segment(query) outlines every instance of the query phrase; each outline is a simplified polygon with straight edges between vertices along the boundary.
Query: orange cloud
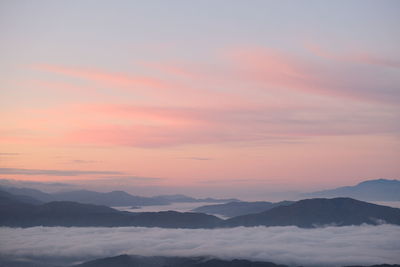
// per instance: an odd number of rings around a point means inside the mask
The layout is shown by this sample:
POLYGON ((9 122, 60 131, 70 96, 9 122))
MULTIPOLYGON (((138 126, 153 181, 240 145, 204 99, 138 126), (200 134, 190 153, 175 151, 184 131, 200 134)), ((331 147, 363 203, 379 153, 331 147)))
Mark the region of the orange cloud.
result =
MULTIPOLYGON (((245 96, 236 94, 232 91, 228 92, 221 90, 215 90, 215 79, 200 71, 192 71, 173 64, 149 63, 140 63, 144 66, 161 71, 169 77, 161 79, 153 76, 151 77, 102 70, 95 68, 86 69, 82 68, 73 68, 56 65, 43 64, 34 66, 34 69, 67 76, 73 78, 77 78, 93 84, 83 88, 91 88, 94 92, 97 87, 106 85, 113 93, 117 90, 124 90, 135 93, 139 102, 144 102, 173 105, 177 105, 187 104, 188 106, 211 105, 228 105, 232 106, 245 102, 249 102, 245 96), (178 75, 181 79, 172 78, 167 75, 171 74, 178 75)), ((38 86, 54 86, 59 89, 68 91, 69 87, 76 88, 82 87, 82 85, 67 84, 64 82, 47 82, 41 81, 38 86)))
MULTIPOLYGON (((346 104, 342 105, 343 100, 350 101, 380 103, 384 101, 394 103, 400 96, 395 92, 396 78, 387 82, 379 76, 380 80, 357 69, 340 69, 334 64, 324 64, 318 61, 306 60, 302 57, 263 47, 242 47, 224 51, 220 66, 205 70, 199 67, 194 71, 177 67, 173 64, 164 64, 160 67, 153 64, 147 66, 165 72, 163 78, 151 77, 108 71, 97 69, 71 68, 49 65, 37 65, 38 69, 84 80, 94 84, 83 87, 91 90, 104 84, 113 89, 134 90, 150 97, 144 100, 118 93, 113 94, 113 99, 95 99, 51 109, 22 109, 12 115, 6 122, 7 128, 14 130, 21 129, 46 142, 136 146, 141 147, 153 147, 194 144, 237 142, 285 142, 312 136, 382 133, 399 132, 392 123, 397 118, 393 112, 380 112, 372 105, 363 107, 346 104), (184 81, 174 78, 170 79, 169 74, 185 77, 184 81), (371 112, 367 111, 371 106, 376 109, 371 112)), ((33 86, 44 86, 72 90, 78 89, 74 83, 38 81, 33 86)), ((11 141, 23 140, 30 141, 18 133, 11 141)))
POLYGON ((126 104, 77 103, 73 105, 66 105, 58 108, 22 109, 8 117, 3 127, 0 127, 0 135, 8 142, 33 142, 43 143, 47 142, 65 144, 120 145, 143 147, 154 147, 179 145, 236 142, 285 142, 312 136, 387 133, 400 131, 392 122, 396 120, 395 115, 390 112, 378 111, 369 111, 368 108, 351 107, 341 110, 335 105, 328 106, 324 103, 309 105, 246 105, 231 107, 210 107, 206 106, 194 107, 176 106, 172 107, 158 106, 145 106, 126 104), (12 137, 6 134, 7 130, 15 133, 12 137), (348 113, 352 114, 350 119, 348 113))
POLYGON ((239 77, 245 80, 249 79, 263 83, 268 89, 294 88, 302 88, 311 81, 312 77, 307 71, 307 66, 300 61, 283 54, 278 51, 259 47, 254 47, 252 48, 244 48, 234 49, 226 52, 226 56, 231 63, 234 71, 239 77))
MULTIPOLYGON (((45 109, 33 112, 29 119, 20 118, 16 125, 24 125, 26 132, 32 131, 34 138, 31 143, 45 143, 102 145, 113 146, 157 147, 193 144, 218 144, 230 142, 262 142, 273 143, 290 142, 316 136, 394 133, 400 130, 390 122, 395 120, 394 116, 386 113, 367 113, 353 109, 351 119, 347 114, 348 110, 340 111, 333 108, 310 108, 300 110, 296 107, 262 107, 216 108, 154 107, 116 104, 110 105, 72 105, 61 109, 45 109)), ((21 135, 21 140, 29 141, 21 135)), ((8 137, 6 142, 13 142, 8 137)), ((19 135, 15 135, 16 141, 19 135)))

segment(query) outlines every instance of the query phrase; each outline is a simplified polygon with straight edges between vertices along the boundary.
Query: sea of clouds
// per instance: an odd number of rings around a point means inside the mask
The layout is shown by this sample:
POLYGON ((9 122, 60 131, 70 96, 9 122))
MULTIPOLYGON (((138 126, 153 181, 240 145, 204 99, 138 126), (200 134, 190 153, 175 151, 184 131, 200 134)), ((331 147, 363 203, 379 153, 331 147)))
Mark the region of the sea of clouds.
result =
POLYGON ((100 228, 92 227, 35 227, 23 229, 17 228, 0 227, 0 255, 4 257, 47 257, 52 258, 57 257, 78 260, 86 260, 124 254, 132 254, 148 256, 213 256, 225 259, 240 258, 244 259, 268 261, 295 266, 339 266, 360 264, 366 265, 387 263, 391 264, 400 263, 400 226, 388 225, 371 226, 366 224, 361 226, 329 227, 313 229, 303 229, 296 227, 241 227, 226 229, 172 229, 133 227, 100 228))

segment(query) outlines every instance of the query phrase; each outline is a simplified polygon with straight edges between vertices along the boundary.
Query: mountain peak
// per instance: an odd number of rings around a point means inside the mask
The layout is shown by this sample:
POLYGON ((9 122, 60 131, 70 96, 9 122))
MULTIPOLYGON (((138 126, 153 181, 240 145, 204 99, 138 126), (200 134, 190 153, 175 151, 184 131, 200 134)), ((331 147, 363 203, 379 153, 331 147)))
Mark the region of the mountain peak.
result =
POLYGON ((326 198, 339 197, 349 197, 361 200, 372 201, 400 201, 400 180, 392 179, 394 180, 385 179, 382 178, 373 180, 368 180, 358 183, 357 185, 351 186, 340 187, 332 189, 320 191, 315 192, 306 194, 302 194, 302 197, 322 197, 326 198))
POLYGON ((400 180, 393 179, 389 179, 381 178, 379 179, 369 180, 363 181, 357 184, 358 185, 362 185, 383 184, 400 184, 400 180))

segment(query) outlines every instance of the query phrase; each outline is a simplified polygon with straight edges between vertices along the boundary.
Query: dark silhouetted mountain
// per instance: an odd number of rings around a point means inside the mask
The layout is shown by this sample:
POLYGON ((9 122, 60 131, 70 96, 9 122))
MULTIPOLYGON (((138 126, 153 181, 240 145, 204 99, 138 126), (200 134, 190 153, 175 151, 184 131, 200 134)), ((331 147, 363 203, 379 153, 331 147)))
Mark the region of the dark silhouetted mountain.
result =
MULTIPOLYGON (((236 259, 232 260, 225 260, 209 257, 177 257, 171 256, 167 257, 159 256, 133 256, 123 255, 92 260, 76 265, 71 265, 71 259, 54 256, 52 257, 8 257, 0 256, 0 267, 54 267, 58 266, 83 267, 288 267, 285 265, 281 265, 268 262, 253 261, 236 259)), ((363 266, 346 266, 349 267, 400 267, 400 265, 380 264, 381 265, 363 266)))
POLYGON ((54 199, 52 195, 47 193, 45 193, 39 190, 28 188, 21 188, 4 186, 0 186, 0 190, 5 191, 14 195, 22 195, 31 197, 42 202, 47 202, 54 201, 54 199))
POLYGON ((283 201, 275 203, 262 201, 252 202, 235 202, 231 202, 223 204, 207 205, 196 208, 191 211, 198 212, 210 214, 214 214, 221 215, 227 217, 232 217, 250 214, 256 213, 260 213, 271 209, 278 206, 289 205, 295 202, 291 201, 283 201))
POLYGON ((114 191, 105 193, 87 190, 79 190, 49 194, 36 189, 24 188, 8 187, 2 186, 0 189, 15 195, 23 195, 31 197, 42 202, 61 201, 72 201, 86 204, 105 205, 110 207, 123 206, 140 206, 163 205, 167 205, 172 203, 181 202, 227 202, 233 199, 215 199, 211 198, 199 199, 192 198, 184 195, 170 195, 151 197, 134 196, 123 191, 114 191))
POLYGON ((15 195, 5 191, 1 190, 0 191, 0 200, 2 203, 15 202, 15 201, 25 203, 33 204, 35 205, 42 204, 43 202, 33 198, 29 196, 23 195, 15 195))
POLYGON ((220 203, 224 203, 236 201, 240 201, 237 199, 225 199, 205 198, 195 198, 180 194, 175 194, 177 195, 162 195, 153 197, 153 198, 174 203, 193 203, 197 202, 220 203))
POLYGON ((77 267, 288 267, 285 265, 279 265, 268 262, 259 262, 244 260, 224 260, 201 257, 170 257, 156 256, 150 257, 121 255, 120 256, 105 258, 87 262, 74 266, 77 267))
POLYGON ((113 206, 135 206, 158 205, 166 205, 170 204, 170 202, 152 198, 153 197, 146 197, 134 196, 127 193, 123 191, 114 191, 105 193, 86 190, 81 190, 57 193, 49 194, 50 193, 45 193, 39 190, 27 188, 1 187, 2 190, 14 194, 20 195, 24 195, 32 197, 43 202, 60 201, 70 201, 88 204, 100 205, 113 206))
POLYGON ((291 225, 308 228, 329 225, 343 226, 348 225, 372 224, 374 225, 384 223, 395 224, 400 225, 400 209, 377 205, 349 198, 335 198, 333 199, 311 199, 301 200, 287 206, 280 206, 261 213, 240 216, 229 219, 224 222, 225 227, 244 226, 287 226, 291 225))
POLYGON ((114 191, 105 193, 86 190, 79 190, 77 191, 72 191, 53 194, 54 199, 58 201, 72 201, 82 203, 101 205, 112 206, 131 206, 162 205, 166 205, 170 202, 157 199, 150 197, 146 197, 134 196, 127 193, 123 191, 114 191))
MULTIPOLYGON (((0 267, 58 267, 65 266, 66 261, 53 261, 49 260, 49 258, 44 259, 39 257, 37 260, 37 258, 31 259, 33 258, 12 257, 6 257, 2 254, 0 257, 0 267)), ((71 262, 67 262, 68 265, 71 262)))
POLYGON ((40 205, 34 205, 7 198, 8 201, 0 202, 0 226, 20 227, 43 226, 101 226, 105 227, 126 226, 158 227, 169 228, 213 228, 220 224, 222 220, 214 216, 198 213, 182 213, 173 211, 136 213, 120 211, 104 206, 63 201, 57 202, 51 202, 40 205))
POLYGON ((135 215, 130 216, 130 223, 135 226, 150 227, 179 228, 214 228, 218 226, 222 221, 222 220, 214 216, 200 213, 185 212, 167 211, 162 211, 158 212, 152 212, 130 213, 135 215))
MULTIPOLYGON (((273 264, 275 263, 236 259, 232 260, 225 260, 207 257, 176 257, 154 256, 150 257, 140 256, 120 255, 120 256, 104 258, 86 262, 78 265, 74 265, 73 267, 288 267, 287 265, 273 264)), ((380 264, 382 265, 373 265, 368 267, 400 267, 400 265, 380 264)), ((350 267, 366 267, 368 266, 347 266, 350 267)))
POLYGON ((168 211, 156 212, 133 212, 121 211, 104 206, 65 201, 50 202, 38 205, 28 204, 7 193, 0 195, 0 226, 20 227, 43 226, 100 226, 104 227, 131 226, 173 228, 207 228, 249 226, 287 226, 292 225, 302 227, 313 227, 329 225, 343 226, 348 225, 372 224, 374 225, 383 223, 400 224, 400 209, 377 205, 348 198, 322 199, 312 199, 302 200, 286 206, 279 206, 264 212, 234 217, 227 220, 223 220, 211 215, 201 213, 168 211))
POLYGON ((400 180, 376 179, 378 180, 371 180, 365 181, 353 186, 340 187, 335 189, 327 190, 304 194, 301 195, 301 197, 322 197, 326 198, 339 197, 349 197, 362 200, 369 201, 400 201, 400 180))

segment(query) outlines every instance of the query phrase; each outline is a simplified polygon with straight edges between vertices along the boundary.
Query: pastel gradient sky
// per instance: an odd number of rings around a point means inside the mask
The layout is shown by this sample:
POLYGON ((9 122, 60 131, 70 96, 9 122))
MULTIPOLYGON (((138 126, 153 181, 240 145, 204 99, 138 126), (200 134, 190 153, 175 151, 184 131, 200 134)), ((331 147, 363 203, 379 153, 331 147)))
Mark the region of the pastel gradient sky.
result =
POLYGON ((94 0, 72 1, 40 1, 4 0, 0 2, 0 115, 0 178, 52 182, 76 182, 101 185, 106 189, 117 187, 141 194, 176 193, 188 192, 193 195, 232 196, 260 195, 273 191, 310 190, 353 184, 366 179, 385 178, 398 179, 400 172, 400 106, 400 1, 279 1, 183 1, 110 1, 94 0))

